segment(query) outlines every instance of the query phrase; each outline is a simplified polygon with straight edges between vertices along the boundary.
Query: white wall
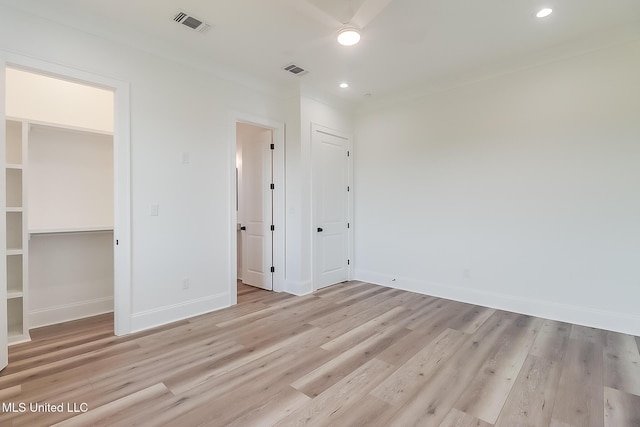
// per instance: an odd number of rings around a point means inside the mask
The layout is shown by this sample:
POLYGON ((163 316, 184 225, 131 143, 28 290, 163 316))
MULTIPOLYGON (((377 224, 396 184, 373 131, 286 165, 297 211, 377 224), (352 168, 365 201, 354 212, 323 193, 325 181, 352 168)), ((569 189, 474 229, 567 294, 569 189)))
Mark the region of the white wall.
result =
POLYGON ((356 278, 445 297, 640 335, 640 167, 640 41, 507 75, 359 115, 356 120, 355 194, 356 214, 356 278))
POLYGON ((50 123, 54 123, 112 133, 114 129, 114 98, 113 91, 48 77, 16 69, 8 68, 6 72, 6 114, 9 116, 50 123))
POLYGON ((32 126, 29 135, 29 148, 27 178, 28 200, 28 230, 51 230, 106 227, 113 227, 114 222, 113 157, 113 137, 109 135, 65 130, 47 126, 32 126))
POLYGON ((131 98, 132 262, 132 329, 138 330, 223 307, 229 304, 233 270, 229 268, 232 233, 228 229, 234 219, 230 218, 233 196, 231 192, 233 172, 229 119, 232 110, 239 111, 284 122, 284 103, 280 100, 166 59, 28 15, 6 7, 0 7, 0 49, 123 81, 129 82, 131 98), (159 204, 159 216, 150 216, 150 205, 159 204), (182 290, 182 280, 189 277, 190 289, 182 290), (190 163, 182 164, 182 153, 189 153, 190 163))
POLYGON ((113 257, 113 231, 108 231, 85 233, 43 234, 32 235, 29 244, 29 327, 31 328, 63 322, 113 311, 114 262, 113 257))
POLYGON ((301 209, 301 192, 302 186, 301 179, 303 172, 301 161, 300 95, 287 98, 285 103, 286 119, 287 123, 286 130, 286 151, 285 155, 286 171, 286 193, 285 197, 286 205, 285 256, 286 260, 285 283, 285 291, 299 295, 307 293, 310 286, 310 277, 302 279, 302 264, 303 260, 300 252, 303 244, 302 240, 301 209), (305 282, 309 282, 308 286, 305 282))
MULTIPOLYGON (((54 234, 31 234, 29 244, 28 307, 30 328, 68 321, 113 311, 114 279, 113 227, 114 215, 113 137, 109 135, 32 124, 29 134, 26 178, 28 219, 27 226, 30 233, 54 232, 54 234), (112 229, 108 231, 73 233, 66 232, 90 229, 112 229)), ((47 94, 47 86, 40 86, 43 94, 47 94)), ((54 85, 56 80, 50 79, 54 85)))

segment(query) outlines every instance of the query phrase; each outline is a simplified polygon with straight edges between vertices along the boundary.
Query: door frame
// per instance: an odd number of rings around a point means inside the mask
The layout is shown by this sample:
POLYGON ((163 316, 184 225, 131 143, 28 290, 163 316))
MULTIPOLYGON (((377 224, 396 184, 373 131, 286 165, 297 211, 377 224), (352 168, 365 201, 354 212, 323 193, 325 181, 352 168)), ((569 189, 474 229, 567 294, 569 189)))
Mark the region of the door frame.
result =
POLYGON ((228 275, 230 279, 229 284, 229 305, 237 305, 237 213, 236 208, 237 204, 236 183, 236 126, 238 122, 253 125, 272 130, 273 142, 275 146, 273 164, 274 188, 273 201, 273 220, 275 228, 273 239, 273 262, 275 269, 273 276, 273 292, 280 292, 284 290, 286 257, 285 252, 285 127, 284 123, 276 121, 249 113, 231 110, 229 122, 229 205, 230 211, 228 229, 229 252, 230 258, 228 275))
MULTIPOLYGON (((132 315, 131 296, 132 292, 131 239, 131 189, 130 130, 130 83, 89 72, 5 51, 0 51, 0 66, 4 72, 9 67, 59 79, 111 90, 114 94, 114 132, 113 137, 114 183, 114 335, 125 335, 131 332, 131 319, 132 315)), ((0 119, 7 120, 4 104, 0 110, 0 119)), ((0 84, 1 93, 5 93, 6 80, 3 78, 0 84)), ((4 133, 0 137, 5 145, 4 133)), ((4 187, 4 176, 2 182, 4 187)))
POLYGON ((318 233, 314 232, 317 225, 317 203, 315 182, 314 157, 314 151, 315 147, 314 140, 315 133, 318 131, 339 137, 347 140, 347 150, 349 153, 347 160, 347 179, 350 190, 347 196, 347 220, 350 226, 347 232, 347 255, 350 262, 347 268, 347 280, 352 280, 353 276, 354 260, 354 250, 353 246, 354 238, 354 221, 353 223, 354 199, 353 170, 353 138, 352 134, 334 129, 315 123, 311 123, 311 183, 312 195, 311 208, 312 230, 311 254, 312 264, 312 271, 313 291, 318 290, 317 275, 319 267, 317 262, 317 245, 318 233))
MULTIPOLYGON (((0 370, 4 369, 8 364, 8 332, 7 283, 6 229, 0 235, 0 247, 4 248, 2 259, 0 259, 0 303, 5 307, 4 311, 4 315, 0 315, 0 370)), ((2 121, 0 124, 0 161, 4 170, 6 159, 6 95, 6 87, 6 68, 4 56, 0 53, 0 89, 0 93, 3 94, 3 98, 0 102, 0 117, 2 121)), ((6 176, 3 172, 0 181, 0 198, 6 202, 6 176)), ((0 224, 6 224, 6 204, 0 213, 0 224)))

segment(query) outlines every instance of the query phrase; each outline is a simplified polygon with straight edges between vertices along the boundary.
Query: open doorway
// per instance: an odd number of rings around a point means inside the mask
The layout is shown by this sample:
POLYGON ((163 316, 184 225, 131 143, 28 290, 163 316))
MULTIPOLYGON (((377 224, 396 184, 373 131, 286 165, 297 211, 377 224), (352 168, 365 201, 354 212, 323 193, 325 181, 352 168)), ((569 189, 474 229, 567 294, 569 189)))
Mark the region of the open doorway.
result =
POLYGON ((274 155, 273 130, 253 124, 238 122, 236 126, 236 160, 237 182, 237 276, 240 283, 267 290, 273 290, 275 266, 274 261, 274 234, 275 230, 274 211, 274 155))
POLYGON ((232 139, 230 140, 231 184, 232 195, 230 232, 231 274, 232 280, 229 284, 230 305, 236 304, 238 300, 238 286, 248 282, 253 287, 279 292, 285 289, 285 207, 284 160, 285 156, 284 123, 249 114, 234 112, 230 123, 232 139))
MULTIPOLYGON (((57 316, 68 314, 72 317, 81 318, 99 311, 114 311, 114 334, 121 335, 131 332, 131 284, 130 127, 129 83, 15 54, 5 54, 0 60, 0 90, 5 96, 5 101, 0 109, 1 120, 5 131, 0 139, 2 151, 12 157, 1 185, 11 187, 11 198, 5 199, 7 230, 11 230, 0 271, 7 279, 0 295, 11 311, 0 322, 4 326, 0 332, 0 368, 6 364, 7 344, 28 340, 33 306, 29 300, 33 295, 29 286, 29 242, 34 233, 30 233, 29 208, 29 142, 40 144, 38 156, 43 155, 52 148, 45 141, 50 137, 68 148, 87 135, 97 141, 104 153, 102 165, 107 164, 112 174, 100 182, 111 187, 108 212, 110 221, 94 221, 91 225, 78 223, 76 227, 68 227, 56 222, 53 227, 37 226, 39 234, 49 236, 76 233, 81 239, 93 233, 101 233, 100 240, 109 244, 110 265, 108 273, 110 296, 84 299, 89 304, 59 304, 45 308, 36 314, 38 325, 68 320, 57 316), (91 114, 93 104, 81 106, 79 110, 69 112, 72 117, 88 119, 78 122, 62 120, 60 115, 63 111, 48 104, 40 97, 34 102, 23 88, 38 91, 39 85, 15 85, 6 75, 14 72, 49 81, 72 89, 60 91, 52 98, 60 105, 68 104, 75 95, 74 89, 85 88, 100 91, 109 98, 109 131, 91 121, 97 117, 91 114), (51 116, 29 115, 19 111, 28 104, 48 111, 51 116), (9 101, 13 106, 7 109, 9 101)), ((53 244, 57 255, 69 256, 69 252, 59 250, 61 246, 53 244)), ((71 149, 71 156, 60 158, 66 162, 78 153, 71 149)), ((39 295, 40 302, 48 303, 46 295, 39 295)), ((70 217, 77 219, 78 209, 70 217)), ((75 185, 84 180, 77 177, 75 185)), ((82 266, 76 258, 75 266, 82 266)), ((56 269, 59 260, 53 260, 56 269)), ((32 219, 31 226, 39 220, 32 219)))
POLYGON ((6 125, 10 130, 7 147, 21 152, 20 163, 10 168, 20 173, 20 179, 7 183, 16 193, 21 192, 20 203, 13 207, 12 214, 19 215, 21 220, 9 225, 17 234, 20 227, 23 237, 11 255, 19 256, 22 263, 10 262, 12 273, 8 296, 9 341, 28 339, 30 329, 88 317, 114 311, 114 305, 114 94, 113 90, 86 85, 9 66, 6 70, 6 125))

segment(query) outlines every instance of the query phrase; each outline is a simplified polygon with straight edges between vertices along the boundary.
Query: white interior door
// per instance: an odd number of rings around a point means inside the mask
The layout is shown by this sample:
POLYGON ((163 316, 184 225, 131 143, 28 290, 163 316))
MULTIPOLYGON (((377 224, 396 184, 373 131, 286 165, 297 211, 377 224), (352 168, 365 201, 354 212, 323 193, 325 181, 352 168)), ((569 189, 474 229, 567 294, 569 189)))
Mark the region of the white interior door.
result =
POLYGON ((238 124, 238 143, 242 143, 241 152, 242 164, 239 194, 241 200, 239 216, 241 223, 242 257, 242 279, 243 283, 269 290, 273 289, 272 270, 273 238, 271 228, 273 221, 273 205, 271 185, 273 181, 273 166, 271 145, 272 141, 272 134, 271 130, 245 124, 238 124))
POLYGON ((313 174, 314 190, 313 198, 315 223, 314 266, 314 276, 316 289, 348 280, 349 270, 348 250, 349 244, 349 164, 348 160, 349 138, 335 134, 329 130, 314 126, 312 133, 313 174))

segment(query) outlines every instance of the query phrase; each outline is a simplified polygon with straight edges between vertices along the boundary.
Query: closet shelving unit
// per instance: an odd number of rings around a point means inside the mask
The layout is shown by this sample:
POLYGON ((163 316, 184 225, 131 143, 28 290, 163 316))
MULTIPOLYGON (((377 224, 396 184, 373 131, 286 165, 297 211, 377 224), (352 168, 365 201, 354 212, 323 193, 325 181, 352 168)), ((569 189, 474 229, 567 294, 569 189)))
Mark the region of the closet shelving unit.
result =
POLYGON ((112 137, 112 133, 13 117, 6 117, 6 146, 5 155, 6 195, 5 205, 6 215, 6 246, 5 251, 7 271, 7 311, 8 341, 10 345, 30 340, 29 331, 30 324, 29 317, 29 243, 32 238, 45 239, 54 239, 59 235, 62 240, 65 236, 91 233, 113 233, 112 220, 83 221, 79 223, 63 224, 56 222, 38 221, 37 225, 31 223, 28 209, 28 167, 30 139, 39 134, 41 139, 43 134, 50 135, 82 135, 82 137, 95 138, 99 135, 112 137))
POLYGON ((27 314, 28 284, 28 242, 25 173, 26 169, 28 126, 26 122, 14 119, 6 119, 6 161, 5 165, 6 185, 6 198, 5 202, 6 218, 6 255, 7 276, 6 280, 7 292, 7 320, 9 345, 30 340, 28 328, 27 314))

